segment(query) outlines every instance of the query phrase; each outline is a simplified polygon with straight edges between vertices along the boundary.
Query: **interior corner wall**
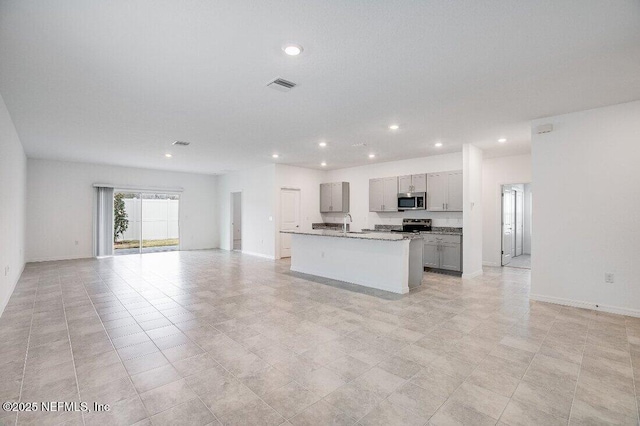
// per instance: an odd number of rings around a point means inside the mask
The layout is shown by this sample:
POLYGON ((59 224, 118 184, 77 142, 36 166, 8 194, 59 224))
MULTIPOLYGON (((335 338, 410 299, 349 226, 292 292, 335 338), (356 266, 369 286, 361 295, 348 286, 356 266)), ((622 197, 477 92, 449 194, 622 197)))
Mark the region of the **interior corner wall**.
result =
POLYGON ((482 274, 482 268, 483 232, 482 228, 483 208, 482 186, 483 172, 483 154, 482 150, 470 144, 464 144, 463 149, 463 221, 464 225, 463 238, 463 278, 471 278, 482 274))
POLYGON ((27 159, 17 133, 3 99, 0 94, 0 316, 4 310, 24 268, 25 262, 25 230, 27 159))
POLYGON ((530 154, 484 159, 483 164, 482 192, 483 204, 483 237, 482 260, 484 266, 501 266, 501 252, 502 242, 501 217, 502 213, 501 198, 501 186, 507 184, 528 183, 532 182, 532 158, 530 154))
POLYGON ((216 211, 216 176, 84 163, 29 159, 27 163, 27 233, 26 252, 28 261, 37 261, 86 258, 93 256, 93 241, 94 183, 103 183, 126 186, 158 188, 183 188, 180 198, 179 216, 180 248, 186 250, 214 248, 218 246, 216 211))
POLYGON ((231 192, 241 192, 242 212, 242 252, 253 255, 274 259, 275 255, 275 203, 276 195, 275 164, 234 172, 219 176, 217 182, 217 210, 219 234, 219 248, 230 251, 232 242, 231 217, 231 192))
POLYGON ((304 231, 312 229, 312 223, 319 223, 324 221, 320 212, 320 184, 325 182, 327 175, 327 171, 277 164, 275 167, 275 186, 276 194, 274 222, 275 224, 275 257, 280 259, 280 210, 281 212, 280 193, 281 189, 286 188, 300 190, 300 229, 304 231))
POLYGON ((534 130, 532 137, 532 157, 535 198, 533 204, 533 216, 535 231, 532 236, 532 274, 531 295, 532 299, 631 315, 640 317, 640 214, 640 191, 637 186, 640 181, 640 101, 627 103, 537 120, 532 123, 532 128, 549 123, 553 125, 553 132, 537 135, 534 130), (605 273, 614 273, 614 283, 605 283, 605 273))

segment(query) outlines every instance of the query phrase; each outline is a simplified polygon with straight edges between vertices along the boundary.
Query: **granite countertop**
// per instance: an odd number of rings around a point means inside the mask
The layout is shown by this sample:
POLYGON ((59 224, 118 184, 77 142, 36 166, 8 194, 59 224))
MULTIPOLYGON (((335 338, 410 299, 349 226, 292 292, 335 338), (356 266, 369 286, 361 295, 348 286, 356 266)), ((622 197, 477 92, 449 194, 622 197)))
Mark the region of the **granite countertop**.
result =
POLYGON ((296 231, 293 230, 289 231, 279 231, 282 233, 318 236, 330 237, 347 238, 372 240, 387 241, 400 241, 421 238, 420 234, 406 233, 391 233, 367 231, 362 231, 365 233, 344 233, 340 231, 326 230, 296 231))
MULTIPOLYGON (((452 235, 463 235, 462 228, 448 227, 432 227, 432 231, 421 231, 420 234, 429 234, 452 235)), ((375 225, 375 229, 363 229, 362 231, 368 232, 383 233, 391 233, 392 230, 396 231, 402 229, 402 226, 394 225, 375 225)), ((404 233, 400 235, 405 235, 410 233, 404 233)))

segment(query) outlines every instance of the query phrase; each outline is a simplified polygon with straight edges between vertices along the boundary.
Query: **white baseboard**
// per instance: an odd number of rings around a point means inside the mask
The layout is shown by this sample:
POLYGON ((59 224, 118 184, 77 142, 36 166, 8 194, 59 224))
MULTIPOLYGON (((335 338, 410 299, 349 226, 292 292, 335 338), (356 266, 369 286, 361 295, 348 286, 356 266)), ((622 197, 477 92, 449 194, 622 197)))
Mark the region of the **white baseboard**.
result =
POLYGON ((58 261, 65 260, 70 260, 85 259, 94 258, 94 256, 89 256, 81 255, 83 256, 74 255, 70 255, 68 256, 58 256, 38 258, 34 258, 27 260, 27 263, 38 262, 58 261))
POLYGON ((245 254, 258 257, 264 258, 272 260, 275 260, 275 257, 270 255, 266 255, 261 253, 246 251, 243 250, 242 253, 245 254))
POLYGON ((485 261, 482 262, 483 266, 495 267, 499 267, 502 265, 495 262, 485 261))
POLYGON ((530 294, 529 297, 532 300, 562 305, 567 306, 587 309, 628 316, 636 317, 640 317, 640 310, 608 305, 604 305, 591 302, 573 300, 536 294, 530 294))
POLYGON ((469 279, 477 277, 483 275, 483 270, 479 270, 474 272, 468 273, 463 273, 462 276, 463 279, 469 279))
POLYGON ((22 267, 19 274, 18 274, 17 278, 12 284, 10 290, 7 295, 7 297, 5 301, 4 300, 1 307, 0 305, 0 317, 1 317, 8 303, 23 272, 26 265, 26 262, 22 264, 22 267))

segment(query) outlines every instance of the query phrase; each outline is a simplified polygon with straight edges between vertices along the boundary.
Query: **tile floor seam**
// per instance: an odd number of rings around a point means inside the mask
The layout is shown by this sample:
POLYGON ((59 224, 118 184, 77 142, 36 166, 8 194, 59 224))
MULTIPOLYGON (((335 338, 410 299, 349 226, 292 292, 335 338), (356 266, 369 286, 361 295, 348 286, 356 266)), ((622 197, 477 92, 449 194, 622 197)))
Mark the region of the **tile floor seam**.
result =
MULTIPOLYGON (((33 298, 34 298, 31 310, 31 317, 30 321, 29 332, 27 340, 26 350, 23 369, 23 373, 21 378, 21 382, 18 400, 18 402, 22 402, 22 393, 24 385, 28 356, 29 348, 33 326, 33 322, 35 314, 35 307, 37 302, 37 298, 39 286, 39 282, 36 286, 35 292, 33 298)), ((20 412, 16 413, 15 425, 17 426, 20 412)), ((40 280, 38 278, 38 283, 40 280)))
MULTIPOLYGON (((125 369, 124 363, 114 346, 111 338, 108 333, 100 316, 96 308, 93 300, 89 294, 84 283, 82 283, 84 291, 90 302, 92 306, 95 313, 100 321, 103 330, 107 336, 112 347, 121 364, 125 369)), ((140 402, 144 409, 146 414, 147 414, 146 418, 150 419, 151 417, 148 410, 132 380, 131 376, 127 370, 127 377, 140 402)), ((104 284, 102 277, 100 277, 100 281, 104 284)))
MULTIPOLYGON (((489 355, 500 343, 499 340, 486 355, 482 359, 464 379, 460 384, 449 396, 438 409, 430 418, 430 419, 437 414, 440 409, 448 402, 452 395, 454 395, 456 391, 462 387, 476 370, 480 365, 489 355)), ((495 419, 497 424, 505 409, 511 399, 511 397, 505 406, 502 410, 498 419, 495 419)), ((522 316, 527 315, 523 314, 522 316)))
MULTIPOLYGON (((541 340, 541 344, 540 346, 531 358, 527 366, 527 367, 522 375, 519 380, 518 385, 509 398, 509 400, 498 419, 497 422, 498 424, 500 422, 506 408, 510 404, 513 399, 513 396, 522 382, 535 358, 535 356, 539 353, 542 346, 546 340, 552 328, 556 321, 557 313, 553 321, 545 333, 545 337, 541 340)), ((520 317, 522 318, 532 311, 530 307, 529 310, 524 314, 520 317)), ((515 323, 512 328, 516 327, 515 323)), ((567 421, 568 424, 568 418, 567 421)))
MULTIPOLYGON (((217 364, 246 388, 265 404, 278 414, 285 420, 283 423, 286 423, 288 419, 281 415, 275 408, 270 405, 265 401, 256 393, 250 388, 243 383, 240 379, 217 360, 213 357, 212 357, 217 364)), ((198 398, 220 424, 222 425, 224 424, 216 415, 204 402, 199 394, 193 390, 193 388, 189 384, 185 382, 189 389, 196 394, 198 398)), ((209 354, 209 352, 204 350, 197 342, 193 343, 206 353, 204 354, 209 354)), ((268 365, 273 368, 275 368, 269 363, 265 360, 262 360, 268 365)), ((232 338, 222 332, 220 333, 223 334, 227 337, 231 339, 232 338)), ((170 364, 173 366, 173 363, 170 364)), ((236 341, 232 339, 234 342, 236 341)))
MULTIPOLYGON (((72 364, 73 365, 75 381, 76 381, 76 388, 78 393, 78 397, 81 403, 82 399, 79 387, 79 382, 77 374, 77 370, 75 362, 75 358, 73 352, 68 322, 64 300, 64 293, 62 289, 62 285, 59 284, 61 295, 62 306, 65 320, 65 324, 67 331, 67 336, 70 348, 72 364)), ((86 425, 85 417, 83 411, 81 411, 83 425, 86 425)))
MULTIPOLYGON (((410 378, 405 380, 402 384, 398 386, 388 395, 378 403, 375 407, 360 418, 356 420, 357 421, 353 424, 357 424, 372 412, 383 402, 388 400, 389 397, 399 389, 404 386, 408 383, 422 371, 420 370, 413 374, 410 378)), ((448 399, 448 397, 434 412, 427 420, 423 425, 424 426, 428 424, 431 418, 437 411, 448 399)), ((372 368, 372 369, 383 362, 382 360, 372 368)), ((409 411, 414 412, 414 410, 408 409, 409 411)), ((389 403, 393 405, 390 401, 389 403)), ((421 386, 415 385, 419 387, 421 386)), ((369 371, 371 370, 366 370, 369 371)), ((367 372, 363 373, 364 374, 367 372)))
POLYGON ((580 375, 582 371, 582 365, 587 344, 589 336, 589 332, 591 327, 591 323, 594 321, 591 317, 587 325, 587 332, 585 337, 585 341, 580 362, 580 367, 578 370, 578 374, 576 378, 576 383, 573 394, 571 405, 569 412, 569 415, 567 420, 567 424, 571 424, 571 418, 572 414, 578 387, 579 383, 580 375))
POLYGON ((640 406, 639 404, 640 396, 638 393, 638 388, 636 378, 636 369, 634 366, 633 359, 631 355, 631 345, 629 341, 629 335, 626 318, 625 320, 625 334, 627 337, 627 346, 629 351, 631 368, 632 377, 633 379, 634 393, 636 404, 636 420, 640 425, 640 406))

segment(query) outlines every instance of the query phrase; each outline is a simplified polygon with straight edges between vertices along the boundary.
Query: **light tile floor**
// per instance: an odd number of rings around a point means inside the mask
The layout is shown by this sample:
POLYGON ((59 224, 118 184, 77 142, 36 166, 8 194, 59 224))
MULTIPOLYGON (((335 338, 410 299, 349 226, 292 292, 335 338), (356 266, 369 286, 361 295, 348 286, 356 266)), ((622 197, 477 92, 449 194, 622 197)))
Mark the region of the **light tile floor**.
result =
POLYGON ((201 424, 320 425, 324 424, 403 425, 497 424, 508 425, 601 424, 638 424, 637 378, 640 371, 640 319, 528 301, 530 271, 515 269, 487 269, 484 276, 471 280, 426 273, 422 286, 404 297, 363 294, 288 272, 288 261, 275 262, 226 251, 199 251, 126 256, 109 259, 51 262, 28 265, 0 321, 0 401, 70 401, 109 404, 109 412, 0 412, 0 424, 201 424))
POLYGON ((522 254, 511 259, 511 262, 506 266, 511 267, 520 268, 531 269, 531 255, 527 254, 522 254))

